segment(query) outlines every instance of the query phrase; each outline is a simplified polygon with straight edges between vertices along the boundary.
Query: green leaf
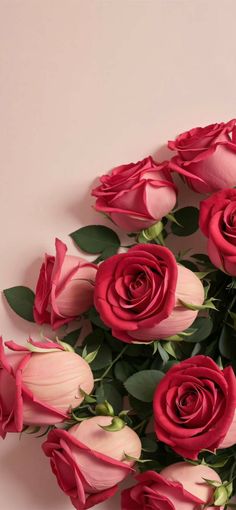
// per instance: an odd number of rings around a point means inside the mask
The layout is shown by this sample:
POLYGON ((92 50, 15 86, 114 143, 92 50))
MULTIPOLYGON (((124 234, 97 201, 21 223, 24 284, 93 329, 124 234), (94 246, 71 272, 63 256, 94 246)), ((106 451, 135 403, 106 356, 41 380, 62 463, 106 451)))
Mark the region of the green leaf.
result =
POLYGON ((118 380, 123 383, 124 382, 130 377, 133 372, 133 370, 129 363, 125 361, 118 361, 115 365, 114 370, 114 374, 117 380, 118 380))
POLYGON ((15 313, 24 319, 35 323, 34 319, 33 310, 35 295, 33 291, 27 287, 23 286, 17 286, 11 288, 5 289, 3 292, 6 298, 8 303, 15 313))
POLYGON ((163 362, 166 363, 168 362, 169 358, 169 354, 166 349, 165 349, 162 345, 159 341, 155 343, 157 343, 157 348, 163 362))
POLYGON ((130 404, 132 408, 141 419, 145 419, 151 416, 153 411, 152 410, 152 403, 150 403, 144 402, 135 398, 131 396, 129 396, 129 398, 130 404))
POLYGON ((146 452, 152 453, 156 452, 156 451, 158 447, 157 442, 155 439, 152 439, 146 436, 141 439, 142 445, 142 450, 146 452))
POLYGON ((185 338, 185 342, 193 343, 197 342, 201 342, 207 338, 208 338, 211 333, 213 329, 213 322, 211 318, 207 317, 197 317, 192 326, 197 331, 192 334, 192 335, 185 338))
POLYGON ((99 225, 92 225, 83 227, 76 231, 70 234, 75 243, 79 246, 80 249, 88 253, 92 254, 96 254, 101 253, 108 249, 112 246, 116 252, 120 246, 120 241, 116 233, 111 229, 105 226, 99 225))
POLYGON ((93 324, 102 329, 108 331, 109 329, 103 322, 100 317, 96 309, 95 308, 91 308, 86 315, 87 317, 92 323, 93 324))
POLYGON ((183 260, 179 260, 179 263, 183 266, 192 271, 196 273, 198 271, 198 267, 191 261, 182 259, 183 260))
POLYGON ((178 210, 174 212, 175 219, 181 226, 176 223, 171 222, 171 230, 174 235, 181 236, 187 236, 191 235, 198 230, 199 215, 199 211, 196 207, 190 206, 189 207, 185 207, 178 210))
POLYGON ((142 370, 136 373, 131 376, 125 381, 124 385, 129 394, 139 400, 146 402, 152 402, 154 393, 156 388, 158 384, 164 376, 163 372, 156 370, 142 370))
POLYGON ((79 328, 67 334, 63 339, 63 341, 67 343, 73 347, 74 347, 79 337, 81 330, 81 328, 79 328))
POLYGON ((224 325, 221 331, 221 332, 219 340, 219 350, 221 355, 226 358, 233 361, 236 357, 236 339, 234 333, 231 328, 227 325, 224 325))
POLYGON ((96 396, 98 404, 100 404, 104 402, 104 401, 108 401, 112 406, 114 410, 116 415, 118 415, 122 409, 123 407, 123 399, 114 384, 108 383, 106 383, 102 382, 96 391, 96 396))
POLYGON ((84 359, 88 364, 92 364, 97 356, 100 349, 100 345, 95 349, 97 350, 92 351, 89 353, 87 353, 87 349, 85 345, 83 352, 82 353, 83 360, 84 359))
POLYGON ((209 309, 217 310, 213 302, 214 298, 212 298, 208 300, 203 304, 201 305, 197 305, 190 303, 188 303, 184 301, 179 299, 179 303, 186 308, 191 310, 198 311, 209 309))

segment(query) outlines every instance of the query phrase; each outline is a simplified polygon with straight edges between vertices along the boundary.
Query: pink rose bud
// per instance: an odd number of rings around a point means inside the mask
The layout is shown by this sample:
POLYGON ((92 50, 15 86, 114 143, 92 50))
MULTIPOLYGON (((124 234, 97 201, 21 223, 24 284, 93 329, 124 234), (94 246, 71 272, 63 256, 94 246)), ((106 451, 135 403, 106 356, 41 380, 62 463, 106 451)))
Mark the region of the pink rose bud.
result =
POLYGON ((149 227, 171 211, 175 205, 177 191, 169 172, 168 162, 156 163, 150 156, 141 161, 120 166, 114 169, 110 174, 102 176, 100 179, 101 184, 92 191, 92 195, 96 197, 96 209, 109 215, 114 222, 126 232, 135 232, 149 227))
POLYGON ((126 253, 119 254, 109 258, 99 266, 95 286, 94 300, 96 308, 105 324, 112 328, 113 335, 117 338, 129 343, 140 341, 147 342, 159 339, 164 339, 181 332, 191 326, 195 319, 198 312, 185 307, 181 302, 188 303, 198 306, 204 302, 204 291, 202 283, 192 271, 176 263, 176 259, 170 250, 162 246, 151 244, 141 244, 132 248, 126 253))
POLYGON ((222 370, 218 366, 210 357, 199 355, 183 361, 172 367, 158 384, 154 397, 153 404, 156 434, 159 440, 170 446, 174 450, 183 457, 195 460, 201 450, 206 449, 212 451, 223 447, 232 441, 232 435, 235 440, 235 423, 234 425, 236 402, 236 378, 232 367, 228 366, 222 370))
POLYGON ((24 347, 11 342, 5 344, 14 352, 6 356, 1 338, 0 343, 0 435, 4 438, 7 432, 21 432, 24 425, 49 425, 59 423, 68 419, 70 407, 76 407, 82 402, 84 397, 80 392, 80 388, 88 394, 92 391, 94 383, 91 370, 87 362, 74 352, 67 352, 58 344, 51 342, 30 342, 29 347, 24 347), (30 351, 35 348, 35 352, 30 351))
MULTIPOLYGON (((212 469, 204 465, 199 465, 195 466, 185 462, 181 462, 169 466, 162 470, 160 474, 153 471, 148 471, 136 477, 138 482, 136 486, 130 488, 122 492, 122 510, 161 510, 201 510, 206 506, 209 510, 213 510, 214 493, 215 489, 207 483, 204 479, 213 480, 221 484, 220 476, 212 469)), ((218 507, 219 510, 223 510, 223 506, 218 507)))
POLYGON ((81 510, 89 508, 109 498, 116 492, 118 488, 117 484, 120 482, 133 471, 132 467, 135 461, 125 460, 125 454, 138 459, 141 453, 141 443, 137 434, 127 426, 116 432, 108 432, 101 428, 101 426, 106 426, 111 424, 112 418, 107 416, 96 416, 92 418, 85 420, 80 424, 73 427, 67 431, 63 430, 54 430, 49 433, 47 441, 43 445, 43 449, 45 453, 50 459, 52 470, 56 476, 60 487, 71 499, 72 503, 77 510, 81 510))
POLYGON ((225 189, 216 193, 215 193, 205 200, 202 201, 200 205, 200 227, 203 233, 208 239, 208 245, 207 249, 209 257, 214 265, 218 268, 228 273, 233 276, 236 276, 236 189, 225 189))
POLYGON ((226 188, 236 186, 236 142, 234 133, 233 140, 230 134, 235 128, 235 118, 227 123, 213 124, 203 128, 199 127, 186 132, 179 135, 175 141, 169 141, 169 148, 178 152, 178 156, 174 157, 170 163, 170 169, 182 175, 190 187, 195 191, 201 193, 211 193, 226 188))
POLYGON ((66 245, 56 238, 56 256, 45 255, 45 261, 42 265, 36 289, 36 293, 34 307, 34 319, 38 324, 49 323, 55 329, 76 319, 93 305, 93 295, 97 266, 79 257, 66 255, 67 249, 66 245))

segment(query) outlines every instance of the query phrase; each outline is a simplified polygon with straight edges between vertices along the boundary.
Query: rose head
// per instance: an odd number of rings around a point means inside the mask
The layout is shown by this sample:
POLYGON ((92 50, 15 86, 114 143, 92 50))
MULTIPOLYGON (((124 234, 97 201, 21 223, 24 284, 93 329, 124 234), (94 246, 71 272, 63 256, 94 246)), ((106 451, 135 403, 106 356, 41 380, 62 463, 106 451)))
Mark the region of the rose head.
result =
POLYGON ((202 510, 205 505, 210 510, 217 507, 209 506, 212 502, 214 489, 205 482, 203 478, 221 482, 218 474, 212 469, 207 466, 202 465, 194 466, 184 462, 180 462, 167 467, 159 474, 153 471, 149 471, 136 477, 138 482, 136 486, 130 488, 122 492, 122 510, 202 510))
POLYGON ((233 276, 236 276, 236 189, 225 189, 214 194, 207 199, 201 202, 200 207, 200 227, 203 233, 208 239, 208 254, 213 264, 217 267, 233 276))
POLYGON ((199 452, 204 449, 214 450, 222 445, 223 441, 233 422, 236 405, 236 379, 232 367, 228 366, 222 371, 210 357, 199 355, 186 360, 171 368, 159 383, 154 396, 154 403, 155 431, 159 440, 169 445, 181 456, 192 459, 197 459, 199 452))
POLYGON ((50 323, 54 330, 76 319, 93 305, 93 296, 94 284, 97 268, 94 264, 90 263, 79 257, 66 255, 67 246, 56 238, 56 256, 45 255, 45 261, 42 265, 36 289, 36 293, 34 307, 34 319, 39 324, 50 323))
POLYGON ((148 157, 143 160, 138 162, 120 166, 114 169, 111 174, 105 175, 100 178, 101 184, 93 190, 92 195, 96 197, 96 209, 109 215, 114 222, 126 232, 135 232, 149 227, 171 211, 175 205, 176 201, 176 188, 173 182, 168 169, 169 162, 165 162, 160 164, 153 161, 152 157, 148 157))
POLYGON ((77 407, 84 399, 80 392, 80 388, 87 393, 91 393, 94 384, 91 369, 85 360, 73 352, 64 351, 62 347, 52 342, 29 342, 33 348, 48 350, 48 352, 31 352, 30 348, 24 347, 11 342, 6 342, 7 346, 12 350, 12 354, 6 355, 4 351, 2 340, 0 340, 0 436, 5 437, 7 432, 21 432, 24 425, 49 425, 65 421, 69 416, 70 407, 77 407))
POLYGON ((127 426, 118 432, 109 432, 102 429, 101 426, 108 426, 111 422, 111 417, 105 416, 96 416, 73 427, 67 431, 63 430, 55 430, 50 432, 47 440, 43 445, 43 449, 45 453, 50 459, 52 470, 56 476, 58 483, 61 488, 71 499, 72 503, 77 510, 81 510, 89 508, 109 498, 116 492, 118 488, 117 484, 121 481, 133 471, 132 467, 134 462, 124 460, 124 453, 139 459, 141 452, 141 443, 136 433, 127 426))
POLYGON ((170 164, 170 168, 175 171, 184 176, 187 183, 194 191, 201 193, 211 193, 227 187, 232 187, 236 185, 236 142, 231 139, 230 134, 235 128, 235 118, 227 123, 213 124, 200 129, 200 127, 192 129, 178 136, 175 141, 169 141, 169 148, 178 152, 178 156, 174 157, 170 164))
POLYGON ((180 304, 179 300, 199 305, 203 303, 204 297, 203 285, 193 272, 177 263, 171 251, 164 247, 152 244, 141 244, 130 249, 127 253, 119 254, 109 258, 99 266, 95 286, 94 300, 96 308, 105 324, 112 328, 113 335, 119 339, 129 343, 140 341, 147 342, 177 334, 190 326, 196 317, 197 312, 186 308, 180 304))

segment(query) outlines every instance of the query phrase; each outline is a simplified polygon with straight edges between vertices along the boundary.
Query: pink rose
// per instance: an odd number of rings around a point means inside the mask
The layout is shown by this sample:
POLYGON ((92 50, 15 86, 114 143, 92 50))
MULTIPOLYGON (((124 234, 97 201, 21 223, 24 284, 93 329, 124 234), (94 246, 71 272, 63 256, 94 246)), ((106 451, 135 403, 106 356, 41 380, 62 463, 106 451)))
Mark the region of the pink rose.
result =
POLYGON ((108 426, 111 422, 111 418, 107 416, 96 416, 73 427, 68 431, 62 430, 55 430, 50 432, 47 440, 43 445, 43 449, 45 453, 50 459, 52 470, 56 477, 60 488, 71 498, 71 502, 77 510, 83 510, 91 507, 109 498, 116 492, 118 488, 117 484, 121 481, 133 471, 132 466, 134 462, 124 460, 124 453, 138 459, 141 453, 141 443, 136 433, 126 425, 122 430, 115 432, 109 432, 104 430, 99 426, 108 426))
POLYGON ((94 385, 92 372, 87 362, 74 352, 64 351, 60 345, 52 342, 29 342, 28 347, 24 347, 11 342, 5 343, 12 352, 9 356, 5 354, 2 339, 0 339, 0 436, 4 438, 7 432, 21 432, 24 425, 49 425, 65 421, 69 416, 70 407, 76 407, 83 401, 83 397, 80 393, 80 388, 89 394, 92 390, 94 385))
MULTIPOLYGON (((122 492, 122 510, 201 510, 206 507, 209 510, 216 508, 213 504, 214 492, 214 488, 207 484, 204 479, 212 480, 221 483, 220 477, 214 470, 207 466, 203 465, 199 465, 195 466, 184 462, 180 462, 167 467, 159 474, 153 471, 148 471, 136 477, 138 482, 136 486, 130 488, 122 492)), ((216 507, 223 510, 223 507, 216 507)))
POLYGON ((42 264, 36 289, 36 293, 34 307, 34 319, 39 324, 50 323, 54 330, 67 323, 76 319, 93 305, 93 296, 94 284, 97 268, 94 264, 90 263, 79 257, 66 255, 67 249, 66 245, 56 238, 56 256, 45 255, 45 262, 42 264))
POLYGON ((174 256, 170 250, 162 246, 151 244, 141 244, 131 248, 128 252, 110 257, 99 266, 95 286, 94 300, 96 308, 105 324, 112 328, 112 332, 115 337, 129 343, 140 341, 147 342, 162 338, 166 338, 181 332, 190 326, 196 318, 197 312, 184 307, 179 300, 200 305, 204 302, 204 292, 202 284, 194 273, 182 266, 177 264, 174 256))
POLYGON ((236 379, 231 365, 222 371, 210 357, 199 355, 179 363, 170 369, 158 385, 154 397, 154 405, 155 429, 158 439, 169 445, 181 456, 192 459, 197 459, 199 452, 204 449, 214 450, 222 446, 223 441, 233 422, 236 405, 236 379))
POLYGON ((176 202, 176 187, 172 181, 168 167, 169 162, 157 163, 150 156, 139 162, 120 166, 114 169, 111 174, 105 175, 100 178, 101 184, 92 191, 92 195, 96 197, 96 209, 109 215, 114 222, 126 232, 135 232, 149 227, 171 211, 176 202))
POLYGON ((233 276, 236 276, 236 189, 225 189, 214 194, 207 199, 201 202, 200 207, 200 227, 203 233, 208 239, 208 247, 207 249, 209 257, 214 265, 217 267, 233 276))
POLYGON ((184 176, 187 183, 194 191, 201 193, 211 193, 218 190, 236 185, 236 142, 231 139, 230 135, 235 125, 235 118, 227 123, 223 123, 210 125, 203 128, 198 127, 179 135, 175 140, 168 143, 169 148, 178 152, 178 156, 174 157, 170 164, 170 168, 184 176))

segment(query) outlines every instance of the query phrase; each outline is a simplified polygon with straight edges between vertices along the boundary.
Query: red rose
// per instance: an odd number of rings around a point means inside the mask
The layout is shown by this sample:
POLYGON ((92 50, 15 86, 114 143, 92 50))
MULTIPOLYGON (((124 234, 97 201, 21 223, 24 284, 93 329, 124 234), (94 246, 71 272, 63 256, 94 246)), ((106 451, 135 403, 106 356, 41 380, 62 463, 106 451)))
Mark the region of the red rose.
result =
POLYGON ((109 432, 102 429, 101 426, 108 426, 111 422, 111 417, 105 416, 97 416, 86 420, 68 430, 54 430, 49 433, 47 441, 43 445, 44 452, 50 459, 52 470, 56 477, 60 487, 70 498, 72 503, 77 510, 82 510, 87 509, 113 496, 118 489, 118 483, 130 474, 133 470, 134 461, 130 461, 124 460, 124 453, 138 459, 141 453, 141 443, 139 437, 132 429, 127 426, 121 430, 116 432, 109 432))
POLYGON ((156 390, 154 397, 154 407, 155 429, 158 439, 169 445, 180 455, 195 460, 202 449, 214 450, 220 447, 233 421, 236 405, 236 379, 232 367, 229 366, 222 371, 210 357, 200 355, 186 360, 171 368, 161 381, 156 390))
POLYGON ((75 353, 66 351, 58 344, 51 342, 36 342, 30 341, 26 347, 10 342, 6 342, 7 347, 12 351, 7 355, 5 354, 2 340, 0 337, 0 436, 4 438, 7 432, 21 432, 24 425, 53 425, 64 421, 69 418, 69 412, 71 408, 80 405, 84 398, 79 391, 80 386, 88 395, 92 391, 94 384, 92 372, 87 362, 81 357, 75 353))
POLYGON ((236 276, 236 189, 226 189, 212 195, 207 199, 201 202, 200 207, 200 227, 205 236, 208 238, 208 255, 214 265, 231 275, 236 276))
POLYGON ((105 324, 112 328, 113 334, 117 338, 129 343, 140 341, 150 341, 171 336, 184 330, 190 326, 196 318, 197 312, 189 309, 180 304, 179 299, 199 305, 203 303, 204 293, 202 284, 193 272, 182 266, 177 264, 174 256, 170 250, 164 247, 152 244, 141 244, 132 248, 126 253, 116 255, 103 262, 98 269, 95 285, 94 298, 95 306, 105 324))
POLYGON ((143 160, 138 162, 120 166, 114 169, 111 174, 105 175, 100 178, 101 184, 92 191, 92 195, 96 197, 96 209, 109 215, 114 222, 125 231, 129 232, 136 231, 149 227, 171 211, 176 202, 176 188, 172 180, 168 167, 169 163, 165 162, 160 164, 153 161, 152 157, 148 157, 143 160))
POLYGON ((76 319, 83 313, 87 311, 93 304, 93 297, 94 283, 97 267, 93 264, 79 257, 66 255, 67 249, 66 245, 56 238, 56 256, 50 256, 46 254, 45 261, 42 265, 36 289, 36 293, 34 307, 34 319, 39 324, 50 323, 54 330, 76 319))
POLYGON ((210 125, 203 128, 198 127, 179 135, 175 140, 168 143, 169 148, 178 152, 178 156, 174 157, 169 165, 171 169, 183 175, 188 185, 195 191, 201 193, 210 193, 224 188, 236 186, 236 142, 231 139, 230 135, 235 125, 235 118, 227 123, 223 123, 210 125))
POLYGON ((203 465, 194 466, 185 462, 180 462, 167 467, 159 474, 153 471, 149 471, 136 477, 138 482, 136 486, 130 488, 122 492, 122 510, 201 510, 206 507, 208 510, 212 510, 217 507, 212 506, 214 489, 203 480, 208 479, 221 482, 219 476, 214 470, 207 466, 203 465))

